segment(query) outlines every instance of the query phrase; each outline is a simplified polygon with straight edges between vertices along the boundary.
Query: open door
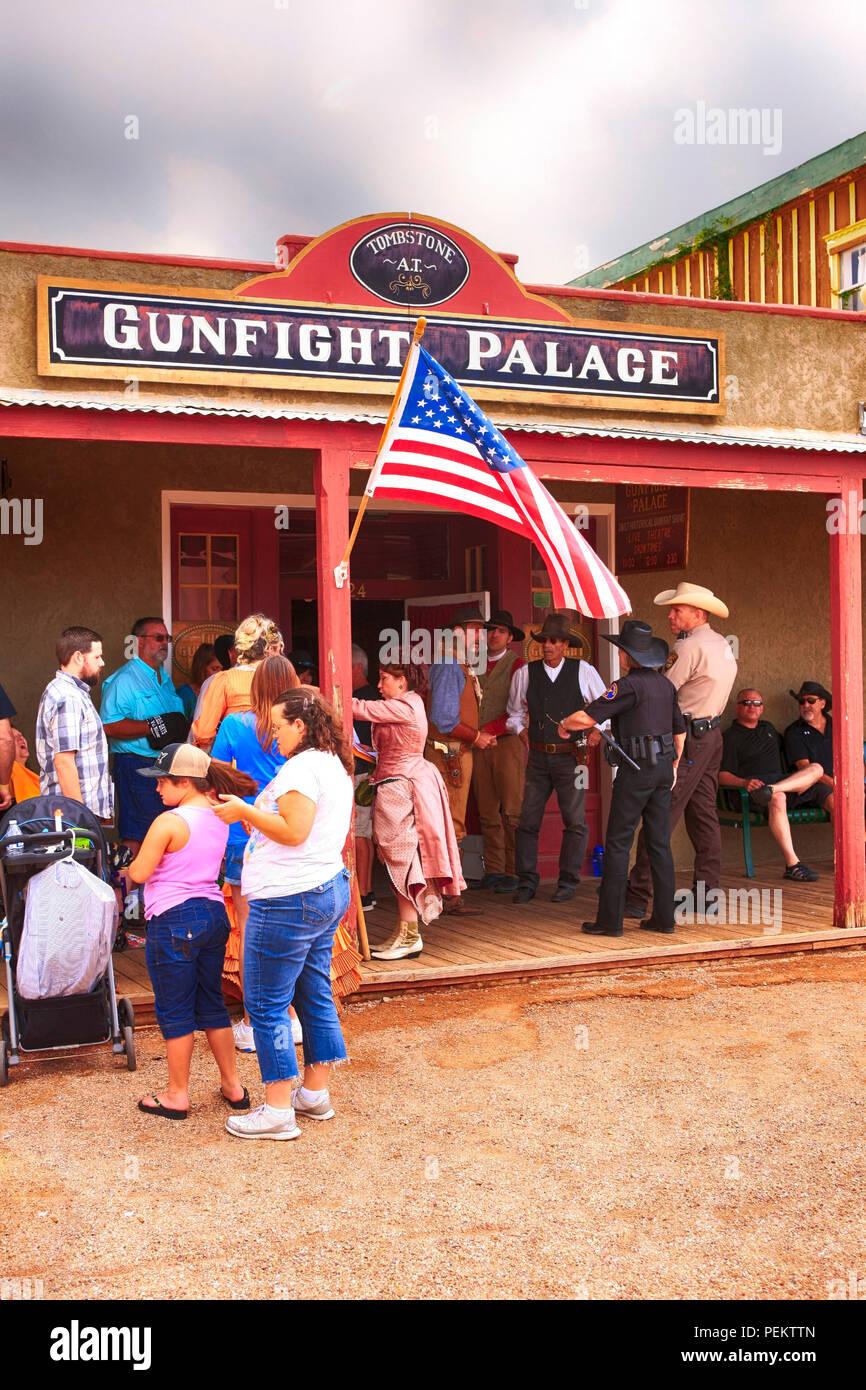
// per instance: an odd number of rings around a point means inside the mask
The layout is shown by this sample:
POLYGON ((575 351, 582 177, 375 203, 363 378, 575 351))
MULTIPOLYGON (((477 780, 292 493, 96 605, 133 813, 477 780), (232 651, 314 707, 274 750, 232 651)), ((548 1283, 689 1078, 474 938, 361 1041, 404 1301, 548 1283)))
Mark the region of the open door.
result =
POLYGON ((435 596, 414 597, 405 601, 405 617, 410 626, 410 631, 427 630, 432 635, 436 628, 444 629, 450 627, 451 615, 459 608, 473 603, 477 604, 486 621, 490 617, 490 594, 488 590, 479 591, 435 596))

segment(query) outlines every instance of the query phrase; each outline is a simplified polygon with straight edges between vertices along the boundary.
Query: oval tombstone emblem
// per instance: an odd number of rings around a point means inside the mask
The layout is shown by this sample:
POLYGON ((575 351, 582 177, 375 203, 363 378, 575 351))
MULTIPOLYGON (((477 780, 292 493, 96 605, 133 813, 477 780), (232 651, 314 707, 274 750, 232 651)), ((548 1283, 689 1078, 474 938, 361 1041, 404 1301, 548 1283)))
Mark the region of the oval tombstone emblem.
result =
POLYGON ((355 278, 369 291, 388 303, 424 308, 439 304, 454 296, 467 280, 470 266, 461 248, 444 233, 432 227, 407 222, 387 224, 368 233, 354 247, 350 256, 350 268, 355 278))

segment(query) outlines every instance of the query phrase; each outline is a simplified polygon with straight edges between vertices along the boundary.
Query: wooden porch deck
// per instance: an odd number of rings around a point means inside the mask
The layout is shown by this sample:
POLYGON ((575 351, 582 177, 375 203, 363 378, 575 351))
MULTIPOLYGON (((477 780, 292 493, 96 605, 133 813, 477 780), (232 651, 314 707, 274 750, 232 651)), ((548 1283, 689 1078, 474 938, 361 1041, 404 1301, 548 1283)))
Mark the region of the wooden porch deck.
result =
MULTIPOLYGON (((542 884, 531 904, 515 906, 510 899, 487 892, 469 893, 470 902, 484 907, 484 916, 465 919, 442 918, 423 931, 424 951, 416 960, 392 962, 371 961, 363 964, 363 979, 357 997, 425 988, 607 970, 685 960, 710 960, 744 954, 759 955, 866 943, 866 928, 840 931, 833 928, 833 863, 829 861, 814 863, 821 877, 817 883, 801 885, 784 881, 780 872, 750 881, 741 874, 723 874, 721 886, 724 890, 769 890, 768 915, 773 915, 773 889, 780 889, 778 921, 763 922, 751 908, 747 920, 732 925, 698 920, 692 925, 678 925, 673 936, 642 932, 637 921, 626 919, 623 938, 594 937, 581 933, 581 922, 595 918, 597 880, 583 880, 570 904, 551 903, 554 883, 542 884)), ((389 901, 379 898, 381 905, 366 918, 371 947, 387 938, 393 928, 389 901)))
MULTIPOLYGON (((740 874, 724 874, 721 887, 726 890, 781 890, 779 922, 762 923, 749 912, 749 920, 732 925, 697 923, 678 927, 673 937, 642 932, 636 922, 626 921, 623 938, 598 938, 581 934, 580 924, 594 916, 597 880, 581 883, 571 904, 550 903, 553 884, 543 884, 532 903, 515 907, 510 898, 483 891, 469 894, 471 901, 484 908, 484 915, 467 919, 441 919, 423 931, 424 951, 416 961, 364 962, 357 998, 442 987, 514 980, 559 974, 592 973, 635 966, 825 949, 866 943, 866 928, 838 932, 832 925, 833 877, 832 862, 815 863, 822 878, 812 886, 786 883, 777 872, 749 881, 740 874)), ((153 997, 141 947, 113 955, 117 992, 131 998, 139 1024, 153 1023, 153 997)), ((394 915, 387 892, 379 892, 379 905, 367 918, 371 946, 385 939, 393 929, 394 915)), ((6 1005, 5 980, 0 985, 0 1009, 6 1005)), ((764 899, 772 913, 774 899, 764 899)))

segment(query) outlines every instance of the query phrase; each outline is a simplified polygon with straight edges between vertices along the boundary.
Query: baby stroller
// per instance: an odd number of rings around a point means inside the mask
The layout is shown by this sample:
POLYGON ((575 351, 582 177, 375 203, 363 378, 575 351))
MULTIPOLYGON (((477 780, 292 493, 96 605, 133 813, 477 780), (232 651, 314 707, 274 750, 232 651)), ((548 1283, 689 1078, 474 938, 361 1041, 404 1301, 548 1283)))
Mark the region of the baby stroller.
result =
MULTIPOLYGON (((6 965, 9 1007, 0 1020, 0 1086, 7 1085, 9 1068, 20 1064, 20 1052, 64 1050, 110 1042, 113 1054, 126 1055, 127 1070, 135 1071, 134 1011, 128 998, 117 999, 110 952, 106 967, 89 992, 56 994, 52 997, 25 998, 19 990, 17 969, 25 918, 25 888, 34 876, 51 865, 71 858, 107 883, 107 846, 101 825, 84 804, 61 795, 38 796, 15 805, 0 818, 0 891, 5 918, 0 926, 0 938, 6 965), (11 821, 17 822, 18 830, 8 834, 11 821)), ((63 927, 56 923, 58 954, 64 947, 63 927)))

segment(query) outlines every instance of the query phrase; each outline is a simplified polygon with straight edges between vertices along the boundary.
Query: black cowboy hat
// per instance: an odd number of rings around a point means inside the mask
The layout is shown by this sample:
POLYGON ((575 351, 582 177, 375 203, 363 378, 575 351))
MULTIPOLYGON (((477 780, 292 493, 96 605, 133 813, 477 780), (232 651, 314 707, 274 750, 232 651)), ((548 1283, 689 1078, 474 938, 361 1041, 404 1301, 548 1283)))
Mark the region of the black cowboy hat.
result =
POLYGON ((625 652, 634 661, 642 667, 659 668, 664 665, 669 655, 669 646, 664 640, 655 637, 650 626, 642 622, 629 619, 623 625, 622 632, 617 635, 604 635, 605 639, 625 652))
POLYGON ((525 631, 515 624, 511 613, 507 610, 495 610, 484 627, 489 630, 495 627, 506 627, 511 630, 511 640, 520 641, 525 640, 525 631))
POLYGON ((804 695, 812 695, 824 699, 826 703, 824 713, 828 715, 831 711, 832 697, 830 692, 819 683, 810 681, 803 681, 798 692, 791 690, 788 692, 797 702, 804 695))
POLYGON ((474 604, 459 606, 448 620, 448 626, 452 627, 462 625, 466 623, 476 623, 482 626, 486 626, 486 621, 478 606, 474 604))
POLYGON ((563 640, 575 645, 579 645, 580 639, 579 623, 580 615, 576 610, 556 610, 546 616, 540 629, 536 631, 531 631, 531 638, 538 642, 543 642, 546 637, 554 640, 563 640))

